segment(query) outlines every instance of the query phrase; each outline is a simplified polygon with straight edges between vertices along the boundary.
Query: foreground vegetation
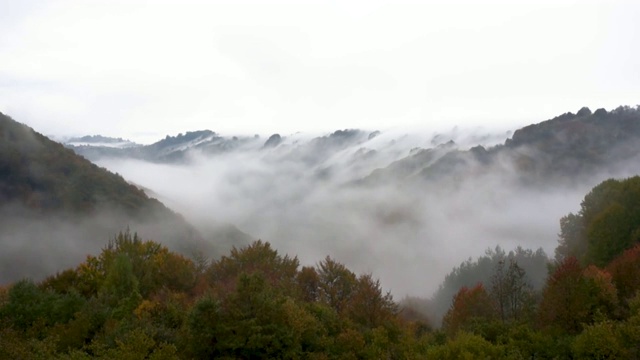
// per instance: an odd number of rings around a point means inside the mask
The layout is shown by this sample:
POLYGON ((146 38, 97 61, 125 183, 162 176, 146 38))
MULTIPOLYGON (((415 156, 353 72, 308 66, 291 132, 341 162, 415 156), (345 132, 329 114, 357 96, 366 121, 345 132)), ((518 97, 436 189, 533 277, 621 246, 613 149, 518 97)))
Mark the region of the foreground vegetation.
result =
POLYGON ((90 256, 81 264, 37 283, 26 279, 0 289, 0 358, 83 359, 93 358, 154 359, 241 358, 334 359, 425 358, 429 359, 494 358, 516 359, 591 358, 640 358, 640 247, 638 243, 640 228, 640 177, 620 181, 609 180, 596 187, 584 199, 580 213, 564 216, 555 262, 549 265, 549 273, 538 285, 526 271, 547 262, 545 254, 520 249, 507 255, 497 249, 475 263, 466 262, 448 276, 444 284, 468 283, 476 269, 491 268, 491 275, 456 290, 440 326, 407 302, 401 307, 370 273, 358 275, 328 256, 313 267, 301 267, 297 258, 279 254, 270 244, 258 241, 209 263, 205 258, 188 259, 153 241, 144 241, 130 232, 119 233, 97 256, 90 256))

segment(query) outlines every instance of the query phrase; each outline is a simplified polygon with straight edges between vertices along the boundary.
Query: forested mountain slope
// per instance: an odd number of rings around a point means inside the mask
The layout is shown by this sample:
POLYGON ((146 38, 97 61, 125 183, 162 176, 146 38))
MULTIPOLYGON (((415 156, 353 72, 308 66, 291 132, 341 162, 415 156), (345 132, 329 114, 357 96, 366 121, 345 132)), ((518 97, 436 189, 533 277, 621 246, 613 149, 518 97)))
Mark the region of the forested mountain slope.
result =
POLYGON ((179 215, 170 210, 157 200, 148 197, 143 191, 128 183, 120 176, 97 166, 70 150, 4 115, 0 115, 0 282, 11 280, 24 276, 40 276, 81 260, 88 252, 98 250, 107 238, 129 226, 134 227, 145 237, 152 237, 182 252, 201 251, 212 252, 212 244, 204 241, 201 235, 179 215))
POLYGON ((139 217, 158 212, 166 214, 170 213, 161 203, 146 196, 143 191, 128 183, 120 176, 99 167, 44 136, 0 113, 0 178, 0 199, 3 203, 20 202, 30 209, 45 213, 58 210, 90 214, 105 206, 113 206, 127 215, 139 217))

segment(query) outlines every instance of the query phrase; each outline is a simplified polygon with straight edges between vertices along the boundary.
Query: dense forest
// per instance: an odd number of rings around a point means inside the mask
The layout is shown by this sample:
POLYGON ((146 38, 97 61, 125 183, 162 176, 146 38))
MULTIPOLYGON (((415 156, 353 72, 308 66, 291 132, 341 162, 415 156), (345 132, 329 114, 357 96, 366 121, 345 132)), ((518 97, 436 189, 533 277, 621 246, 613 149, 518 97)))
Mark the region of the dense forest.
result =
POLYGON ((280 254, 268 242, 257 241, 217 259, 191 258, 169 251, 165 246, 126 231, 118 234, 96 256, 90 255, 81 264, 40 281, 24 280, 0 288, 0 358, 84 359, 97 358, 158 359, 233 358, 392 359, 419 358, 435 359, 488 358, 522 359, 583 358, 640 358, 640 219, 635 214, 640 206, 640 177, 605 181, 586 195, 577 214, 569 214, 560 220, 562 229, 554 262, 549 262, 547 276, 538 280, 527 273, 548 260, 542 252, 519 249, 508 254, 497 247, 475 262, 470 260, 453 270, 440 288, 476 281, 473 285, 458 287, 440 324, 429 321, 428 316, 409 301, 396 302, 372 274, 356 274, 329 256, 318 261, 315 267, 301 266, 297 258, 280 254), (485 276, 487 266, 492 269, 489 278, 472 278, 485 276))

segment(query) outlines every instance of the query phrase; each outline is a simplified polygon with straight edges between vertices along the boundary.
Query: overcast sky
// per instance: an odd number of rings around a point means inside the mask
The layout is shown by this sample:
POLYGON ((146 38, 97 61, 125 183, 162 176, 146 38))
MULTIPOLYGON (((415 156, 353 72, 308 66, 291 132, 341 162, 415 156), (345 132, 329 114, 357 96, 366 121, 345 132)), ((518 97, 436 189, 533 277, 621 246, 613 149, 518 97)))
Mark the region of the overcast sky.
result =
POLYGON ((50 136, 101 134, 148 142, 168 134, 207 128, 224 134, 285 133, 297 131, 329 131, 346 128, 378 129, 393 126, 447 127, 489 125, 512 127, 544 119, 585 106, 609 108, 640 103, 640 1, 509 1, 485 3, 453 1, 314 1, 116 1, 64 0, 56 1, 0 0, 0 111, 50 136))

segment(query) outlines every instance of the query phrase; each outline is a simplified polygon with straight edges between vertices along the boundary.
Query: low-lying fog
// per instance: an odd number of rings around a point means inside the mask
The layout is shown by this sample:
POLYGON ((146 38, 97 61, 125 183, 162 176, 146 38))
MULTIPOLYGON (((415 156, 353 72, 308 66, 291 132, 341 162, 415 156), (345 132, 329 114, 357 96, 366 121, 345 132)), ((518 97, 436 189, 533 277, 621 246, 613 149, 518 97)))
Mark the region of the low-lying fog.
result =
POLYGON ((371 139, 366 137, 352 145, 324 153, 321 147, 311 147, 304 136, 289 136, 275 148, 263 148, 266 137, 230 152, 216 155, 193 154, 187 164, 167 165, 128 159, 101 159, 98 164, 151 191, 168 206, 181 213, 197 227, 212 221, 231 223, 255 237, 269 242, 280 252, 298 256, 303 264, 314 264, 328 255, 344 263, 355 272, 372 272, 398 299, 405 295, 430 296, 451 269, 465 259, 483 254, 485 249, 499 245, 508 251, 518 246, 535 249, 541 247, 551 256, 556 245, 560 217, 579 208, 580 202, 589 189, 607 176, 584 180, 580 186, 542 189, 525 188, 517 184, 509 171, 501 170, 454 181, 429 182, 388 181, 366 186, 356 182, 372 172, 408 155, 414 147, 433 148, 452 139, 464 150, 479 144, 489 146, 504 142, 510 132, 500 132, 495 135, 478 136, 457 130, 438 136, 417 134, 407 135, 397 132, 383 133, 371 139))

